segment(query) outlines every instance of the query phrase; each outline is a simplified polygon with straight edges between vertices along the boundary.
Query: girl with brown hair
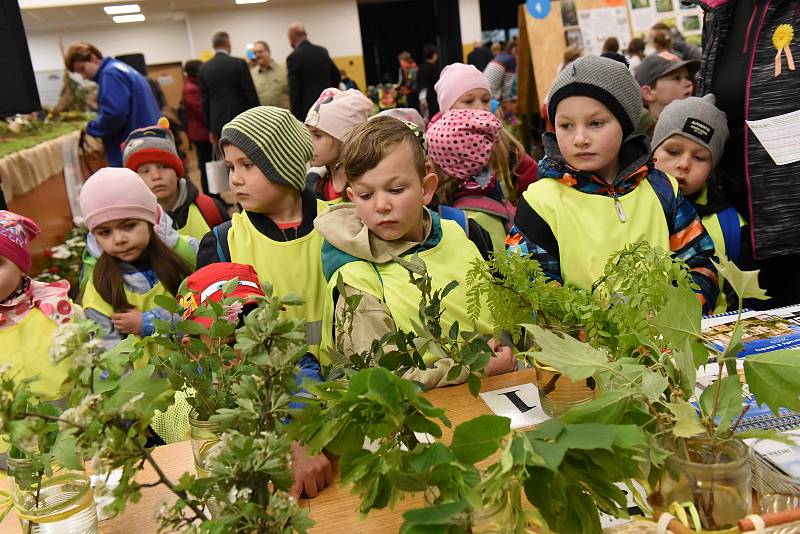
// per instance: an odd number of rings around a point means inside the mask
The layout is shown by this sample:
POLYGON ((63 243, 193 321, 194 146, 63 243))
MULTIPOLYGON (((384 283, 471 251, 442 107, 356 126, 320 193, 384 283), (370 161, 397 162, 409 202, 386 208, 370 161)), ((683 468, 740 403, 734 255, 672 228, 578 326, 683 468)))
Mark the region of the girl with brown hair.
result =
POLYGON ((168 216, 158 205, 156 197, 133 170, 122 168, 104 168, 90 177, 81 190, 80 203, 89 232, 82 276, 82 303, 87 316, 104 328, 104 344, 111 347, 129 334, 143 337, 153 334, 155 319, 170 320, 170 313, 154 304, 156 295, 175 295, 183 279, 194 270, 197 243, 195 239, 182 237, 173 228, 168 216))

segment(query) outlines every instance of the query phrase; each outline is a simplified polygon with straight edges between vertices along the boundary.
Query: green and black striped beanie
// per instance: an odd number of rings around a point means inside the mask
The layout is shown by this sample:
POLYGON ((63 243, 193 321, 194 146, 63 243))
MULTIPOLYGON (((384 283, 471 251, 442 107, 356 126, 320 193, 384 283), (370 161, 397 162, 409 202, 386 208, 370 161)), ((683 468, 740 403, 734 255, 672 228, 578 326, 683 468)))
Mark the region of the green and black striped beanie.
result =
POLYGON ((238 115, 223 127, 220 141, 221 145, 231 144, 243 151, 270 181, 289 186, 301 191, 305 188, 307 165, 313 156, 314 150, 310 135, 306 127, 286 109, 269 106, 259 106, 248 110, 238 115))

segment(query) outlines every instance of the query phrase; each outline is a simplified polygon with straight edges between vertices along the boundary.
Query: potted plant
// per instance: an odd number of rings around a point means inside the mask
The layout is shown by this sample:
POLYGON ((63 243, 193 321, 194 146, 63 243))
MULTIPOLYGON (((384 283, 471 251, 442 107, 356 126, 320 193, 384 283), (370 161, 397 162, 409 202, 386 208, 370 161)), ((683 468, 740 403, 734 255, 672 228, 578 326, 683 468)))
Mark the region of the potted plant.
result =
POLYGON ((530 335, 524 335, 522 324, 535 324, 549 331, 559 332, 618 356, 635 354, 639 346, 638 337, 652 338, 658 335, 650 319, 667 303, 669 287, 678 287, 689 291, 692 283, 688 268, 684 264, 673 262, 669 252, 652 247, 645 242, 630 245, 610 258, 602 275, 589 290, 563 285, 546 277, 538 263, 520 255, 497 255, 489 261, 477 261, 470 270, 467 281, 470 285, 471 311, 476 314, 483 300, 488 303, 497 328, 510 333, 522 353, 537 372, 537 384, 542 407, 548 415, 559 416, 573 406, 587 403, 597 397, 598 389, 593 377, 573 381, 546 364, 535 349, 537 341, 530 335))
MULTIPOLYGON (((634 424, 605 425, 551 421, 530 432, 511 431, 507 417, 481 416, 455 427, 451 443, 441 443, 441 425, 451 426, 445 414, 426 400, 419 385, 400 378, 403 369, 422 360, 414 352, 432 342, 447 356, 480 363, 471 350, 486 352, 470 334, 462 337, 457 329, 445 336, 438 324, 441 307, 446 306, 446 291, 433 292, 423 263, 416 258, 406 266, 411 280, 423 293, 416 332, 393 332, 372 344, 372 351, 358 355, 339 354, 339 361, 360 364, 359 368, 336 374, 327 382, 305 385, 314 396, 289 427, 293 436, 307 444, 312 454, 324 448, 340 456, 341 483, 350 483, 361 498, 361 513, 393 506, 408 493, 423 493, 426 506, 405 512, 402 532, 471 532, 475 531, 528 532, 533 526, 553 528, 565 532, 586 532, 600 530, 598 509, 616 516, 627 516, 625 493, 613 483, 641 476, 640 465, 626 460, 645 454, 646 435, 634 424), (475 465, 494 456, 497 460, 481 470, 475 465), (387 341, 398 347, 383 353, 387 341), (523 504, 526 498, 534 507, 523 504)), ((346 297, 349 310, 358 305, 356 297, 346 297)), ((348 333, 345 320, 336 326, 340 333, 348 333)))
MULTIPOLYGON (((173 531, 214 532, 305 532, 312 524, 307 512, 287 495, 293 479, 289 462, 291 442, 283 427, 291 412, 288 405, 298 390, 294 375, 296 362, 306 353, 305 330, 301 321, 285 319, 280 311, 296 301, 272 297, 268 291, 235 334, 235 349, 241 358, 238 379, 230 388, 235 402, 230 407, 220 407, 208 418, 223 430, 219 442, 207 463, 207 477, 201 478, 185 473, 179 481, 169 480, 146 445, 147 429, 156 410, 165 411, 175 398, 168 379, 158 377, 152 362, 133 369, 149 339, 135 341, 131 336, 109 351, 102 350, 93 323, 77 323, 81 328, 59 331, 55 359, 70 356, 83 363, 70 374, 74 385, 70 398, 71 408, 60 414, 30 410, 18 399, 33 399, 27 382, 18 382, 7 368, 0 376, 0 433, 23 437, 35 435, 46 423, 54 434, 52 455, 65 467, 81 467, 81 458, 90 458, 93 473, 107 476, 113 470, 121 470, 120 484, 110 489, 103 478, 94 491, 115 497, 104 510, 109 516, 123 511, 128 501, 137 501, 143 488, 161 484, 179 497, 173 506, 163 506, 156 512, 162 529, 173 531), (134 479, 145 463, 149 465, 158 477, 155 483, 144 485, 134 479), (218 511, 212 519, 203 507, 210 499, 218 504, 218 511)), ((175 327, 193 328, 179 322, 175 327)), ((218 329, 234 331, 220 325, 218 329)))
MULTIPOLYGON (((743 386, 737 368, 737 355, 741 349, 741 309, 729 344, 721 350, 703 338, 701 330, 701 308, 694 294, 681 287, 667 284, 660 290, 666 298, 664 305, 649 316, 653 334, 647 336, 632 323, 629 334, 621 330, 620 335, 639 344, 634 352, 621 355, 550 332, 537 325, 529 324, 524 326, 542 350, 536 356, 574 381, 593 376, 603 393, 598 399, 569 411, 560 418, 567 423, 600 422, 604 424, 636 423, 646 432, 648 443, 645 466, 651 490, 650 500, 656 512, 672 510, 689 518, 692 527, 706 531, 725 531, 750 512, 751 483, 746 438, 780 438, 775 431, 761 430, 736 433, 746 409, 742 403, 743 386), (714 361, 718 369, 715 379, 700 395, 695 395, 697 367, 714 361)), ((757 401, 776 412, 782 407, 800 409, 796 392, 800 386, 800 365, 795 352, 781 350, 748 357, 743 361, 743 371, 751 393, 757 401)), ((757 272, 743 272, 724 258, 717 267, 739 296, 740 309, 743 298, 765 298, 764 292, 757 287, 757 272)))

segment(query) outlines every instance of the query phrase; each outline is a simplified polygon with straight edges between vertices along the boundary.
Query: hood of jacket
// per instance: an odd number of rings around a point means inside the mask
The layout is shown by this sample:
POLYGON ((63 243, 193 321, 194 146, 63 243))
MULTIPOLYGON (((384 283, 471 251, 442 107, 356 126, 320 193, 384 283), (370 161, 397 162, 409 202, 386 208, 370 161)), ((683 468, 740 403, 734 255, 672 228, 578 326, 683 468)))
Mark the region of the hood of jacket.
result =
POLYGON ((395 257, 432 248, 441 240, 441 226, 438 215, 431 212, 426 208, 423 212, 423 232, 426 237, 422 243, 403 240, 386 241, 373 234, 358 216, 355 206, 350 203, 343 203, 332 207, 314 220, 315 229, 325 238, 322 251, 323 269, 326 279, 330 278, 340 267, 349 262, 362 260, 380 264, 390 262, 395 257))

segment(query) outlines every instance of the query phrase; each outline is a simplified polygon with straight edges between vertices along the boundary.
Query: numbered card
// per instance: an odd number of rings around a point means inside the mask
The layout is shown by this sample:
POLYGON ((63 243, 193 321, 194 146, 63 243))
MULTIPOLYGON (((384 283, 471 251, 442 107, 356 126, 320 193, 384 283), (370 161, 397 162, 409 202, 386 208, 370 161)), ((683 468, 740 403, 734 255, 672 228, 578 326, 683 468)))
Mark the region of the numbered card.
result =
POLYGON ((537 387, 531 382, 510 387, 479 393, 482 399, 496 415, 507 417, 511 420, 511 429, 530 427, 551 418, 542 411, 537 387))

